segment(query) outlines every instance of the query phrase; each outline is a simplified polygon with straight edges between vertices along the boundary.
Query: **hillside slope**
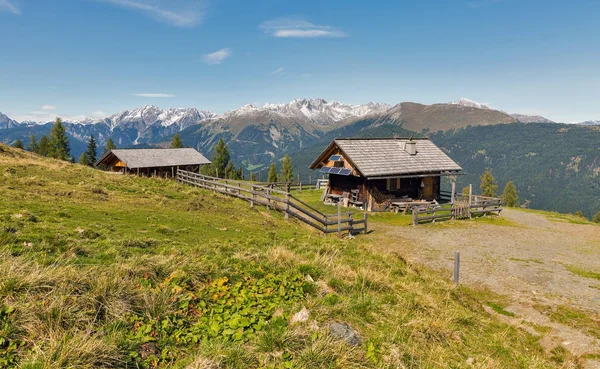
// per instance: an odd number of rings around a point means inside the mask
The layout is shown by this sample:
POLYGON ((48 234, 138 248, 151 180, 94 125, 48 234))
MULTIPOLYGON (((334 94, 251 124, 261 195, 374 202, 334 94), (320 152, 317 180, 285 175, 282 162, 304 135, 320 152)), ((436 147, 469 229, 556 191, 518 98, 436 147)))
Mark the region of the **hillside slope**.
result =
POLYGON ((429 367, 534 368, 577 367, 578 360, 564 353, 547 355, 538 344, 539 338, 506 324, 489 314, 469 289, 453 289, 450 283, 425 269, 409 263, 398 253, 375 253, 369 235, 352 240, 322 237, 276 213, 259 208, 249 209, 248 204, 165 180, 108 174, 77 165, 46 159, 0 145, 0 301, 0 367, 44 368, 69 367, 126 368, 287 367, 302 368, 429 367), (331 322, 348 323, 362 338, 354 347, 330 335, 331 322), (304 307, 308 309, 308 318, 293 324, 289 319, 304 307))

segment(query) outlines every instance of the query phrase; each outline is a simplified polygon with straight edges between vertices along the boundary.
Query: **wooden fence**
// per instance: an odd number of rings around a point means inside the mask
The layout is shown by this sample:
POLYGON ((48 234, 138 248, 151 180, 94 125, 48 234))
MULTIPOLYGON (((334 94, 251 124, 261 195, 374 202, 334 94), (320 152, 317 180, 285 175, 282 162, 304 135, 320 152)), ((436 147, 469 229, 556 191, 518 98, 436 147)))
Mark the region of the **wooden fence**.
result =
POLYGON ((430 222, 434 223, 439 220, 460 219, 468 219, 474 216, 492 213, 500 214, 503 204, 502 199, 498 198, 473 195, 458 195, 454 203, 449 206, 424 207, 413 209, 413 225, 430 222))
POLYGON ((342 212, 338 205, 338 214, 324 214, 310 205, 294 196, 288 191, 278 189, 274 186, 266 186, 244 181, 228 180, 181 170, 177 170, 177 181, 203 188, 249 201, 252 208, 256 204, 265 206, 269 209, 275 209, 283 212, 286 218, 291 216, 317 229, 325 234, 336 233, 340 236, 346 231, 351 234, 362 233, 367 233, 368 225, 368 216, 365 211, 363 219, 355 219, 352 212, 342 212))

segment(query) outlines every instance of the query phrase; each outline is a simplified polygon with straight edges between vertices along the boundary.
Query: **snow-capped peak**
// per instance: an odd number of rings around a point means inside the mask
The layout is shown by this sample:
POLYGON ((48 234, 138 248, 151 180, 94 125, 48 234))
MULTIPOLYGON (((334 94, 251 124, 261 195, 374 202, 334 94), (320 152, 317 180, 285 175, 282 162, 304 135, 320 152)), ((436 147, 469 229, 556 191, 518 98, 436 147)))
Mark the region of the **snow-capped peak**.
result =
POLYGON ((266 113, 277 114, 285 117, 302 120, 307 120, 324 125, 340 121, 352 117, 359 117, 374 112, 380 112, 389 109, 391 105, 379 103, 372 103, 357 105, 344 104, 337 101, 327 101, 321 98, 315 99, 295 99, 287 103, 279 104, 267 103, 260 107, 249 104, 235 110, 230 111, 224 114, 225 118, 251 113, 266 113))
POLYGON ((490 107, 481 103, 465 98, 461 98, 461 99, 455 101, 449 102, 449 104, 458 105, 462 105, 462 106, 488 110, 491 109, 490 107))

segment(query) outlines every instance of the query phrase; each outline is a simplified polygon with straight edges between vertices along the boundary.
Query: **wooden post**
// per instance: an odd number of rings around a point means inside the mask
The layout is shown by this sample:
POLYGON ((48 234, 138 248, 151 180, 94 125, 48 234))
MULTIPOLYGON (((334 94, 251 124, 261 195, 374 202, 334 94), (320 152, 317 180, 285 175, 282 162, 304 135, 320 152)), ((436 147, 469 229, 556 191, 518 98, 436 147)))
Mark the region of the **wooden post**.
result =
POLYGON ((353 235, 353 214, 351 213, 350 212, 349 229, 350 227, 349 231, 349 235, 353 235))
POLYGON ((451 204, 454 204, 455 200, 456 184, 453 180, 452 184, 451 199, 451 204))
POLYGON ((253 184, 251 187, 251 196, 250 205, 252 209, 254 207, 254 203, 255 193, 254 195, 255 190, 255 186, 253 184))
POLYGON ((267 210, 271 210, 270 205, 271 200, 270 199, 271 191, 271 187, 267 187, 267 210))
POLYGON ((175 175, 174 174, 174 167, 172 167, 172 179, 175 175))
POLYGON ((454 279, 455 287, 458 287, 459 285, 460 262, 460 252, 456 251, 455 253, 454 264, 454 279))
POLYGON ((413 226, 419 225, 418 224, 418 210, 417 208, 413 208, 412 211, 413 222, 413 226))
POLYGON ((290 200, 289 196, 289 190, 286 194, 285 201, 285 219, 289 219, 289 211, 290 207, 289 204, 290 200))
POLYGON ((368 212, 365 212, 364 215, 364 234, 367 234, 368 230, 368 212))
POLYGON ((338 201, 338 237, 342 238, 341 237, 341 219, 342 221, 341 214, 341 201, 338 201))
POLYGON ((297 191, 302 192, 302 182, 300 182, 299 185, 299 190, 297 191))
POLYGON ((327 234, 328 226, 327 222, 328 224, 328 216, 326 215, 324 215, 324 236, 328 235, 327 234))

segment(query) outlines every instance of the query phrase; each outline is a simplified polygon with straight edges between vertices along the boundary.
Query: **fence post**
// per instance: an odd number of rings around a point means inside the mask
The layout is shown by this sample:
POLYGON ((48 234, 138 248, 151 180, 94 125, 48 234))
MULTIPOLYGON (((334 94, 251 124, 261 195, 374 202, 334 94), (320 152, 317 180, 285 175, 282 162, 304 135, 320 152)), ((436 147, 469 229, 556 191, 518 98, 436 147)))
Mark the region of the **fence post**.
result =
POLYGON ((250 207, 253 208, 254 206, 255 190, 255 186, 253 185, 251 185, 251 194, 250 207))
POLYGON ((353 215, 352 213, 348 214, 350 215, 348 225, 349 223, 349 234, 352 235, 353 235, 353 215))
POLYGON ((459 285, 460 262, 460 252, 456 251, 455 253, 454 262, 454 279, 455 287, 458 287, 459 285))
POLYGON ((456 184, 457 183, 453 181, 452 183, 451 198, 451 204, 453 205, 455 201, 456 184))
POLYGON ((469 187, 469 199, 468 206, 469 204, 468 213, 469 218, 471 218, 471 214, 472 196, 472 184, 470 184, 469 187))
POLYGON ((367 234, 368 230, 368 212, 364 212, 364 234, 367 234))
POLYGON ((270 198, 271 196, 271 187, 268 187, 267 190, 267 210, 271 210, 270 204, 271 202, 270 198))
POLYGON ((413 226, 419 225, 418 224, 418 208, 414 207, 413 208, 412 212, 413 222, 413 226))
POLYGON ((300 182, 299 185, 299 192, 302 192, 302 182, 300 182))
POLYGON ((341 219, 342 221, 341 214, 341 201, 338 201, 338 237, 341 237, 341 219))
POLYGON ((289 190, 286 194, 285 201, 285 219, 289 219, 289 211, 290 207, 289 205, 290 199, 289 195, 290 197, 289 190))

